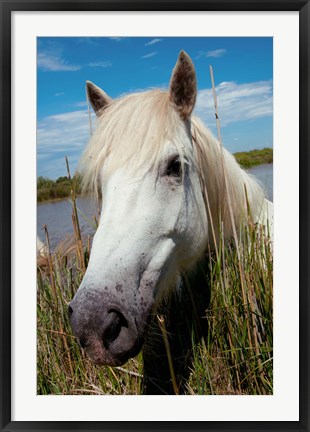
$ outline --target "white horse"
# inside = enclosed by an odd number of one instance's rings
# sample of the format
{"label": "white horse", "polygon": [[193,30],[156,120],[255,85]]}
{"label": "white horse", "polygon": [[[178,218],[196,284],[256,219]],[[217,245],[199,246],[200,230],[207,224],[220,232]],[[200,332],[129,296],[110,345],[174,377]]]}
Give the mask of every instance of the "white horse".
{"label": "white horse", "polygon": [[227,239],[237,233],[250,212],[254,221],[266,224],[272,219],[272,204],[266,200],[259,184],[239,166],[233,156],[223,149],[202,122],[191,115],[196,100],[196,80],[195,69],[189,56],[182,50],[173,71],[169,91],[154,90],[128,95],[114,101],[92,83],[86,83],[89,99],[98,117],[98,125],[82,158],[82,168],[85,188],[91,189],[95,195],[102,195],[102,216],[94,239],[88,267],[82,282],[68,309],[73,330],[79,342],[94,363],[119,366],[138,353],[149,330],[148,325],[151,314],[155,311],[165,293],[174,292],[177,285],[181,290],[180,275],[194,273],[206,250],[216,249],[220,239],[221,230]]}

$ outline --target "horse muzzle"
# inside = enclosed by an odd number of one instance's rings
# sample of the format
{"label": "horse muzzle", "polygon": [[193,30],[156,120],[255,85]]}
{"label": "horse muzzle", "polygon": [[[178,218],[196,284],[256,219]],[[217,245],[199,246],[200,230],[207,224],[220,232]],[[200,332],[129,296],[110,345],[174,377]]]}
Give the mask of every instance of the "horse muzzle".
{"label": "horse muzzle", "polygon": [[119,366],[125,363],[128,359],[137,355],[142,347],[142,339],[139,335],[136,323],[133,315],[109,296],[103,297],[99,291],[92,291],[80,294],[78,293],[68,307],[68,311],[72,330],[80,345],[85,351],[93,363],[100,365]]}

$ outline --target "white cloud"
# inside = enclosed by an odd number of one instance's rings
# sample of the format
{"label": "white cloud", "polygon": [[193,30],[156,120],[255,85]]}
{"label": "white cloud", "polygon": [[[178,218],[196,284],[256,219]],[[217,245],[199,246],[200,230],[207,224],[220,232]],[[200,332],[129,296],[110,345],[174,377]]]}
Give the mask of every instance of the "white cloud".
{"label": "white cloud", "polygon": [[55,94],[56,97],[64,95],[64,92],[60,92],[58,93]]}
{"label": "white cloud", "polygon": [[[272,81],[262,81],[258,82],[243,84],[238,84],[234,82],[223,82],[216,87],[219,115],[221,126],[225,126],[234,122],[255,119],[267,116],[271,116],[273,112],[273,102]],[[195,114],[200,117],[203,121],[211,127],[215,125],[214,103],[212,89],[205,89],[198,92],[195,110]]]}
{"label": "white cloud", "polygon": [[217,50],[207,51],[199,51],[198,55],[195,57],[198,59],[203,57],[210,58],[208,57],[217,58],[221,57],[226,53],[226,49],[215,49]]}
{"label": "white cloud", "polygon": [[145,44],[145,46],[148,46],[153,45],[162,41],[163,40],[159,38],[155,38]]}
{"label": "white cloud", "polygon": [[76,40],[80,43],[85,43],[92,46],[100,46],[100,38],[98,37],[80,37]]}
{"label": "white cloud", "polygon": [[218,50],[209,51],[205,54],[207,54],[207,57],[212,57],[217,58],[223,56],[226,52],[226,50],[224,49],[216,49]]}
{"label": "white cloud", "polygon": [[53,121],[69,123],[76,121],[74,120],[79,120],[84,117],[84,115],[88,112],[86,111],[72,111],[74,112],[69,112],[61,114],[56,114],[48,117],[49,122],[50,121]]}
{"label": "white cloud", "polygon": [[150,58],[156,55],[158,53],[156,52],[152,52],[148,54],[147,54],[141,57],[145,59]]}
{"label": "white cloud", "polygon": [[88,63],[88,66],[91,67],[97,68],[95,67],[104,68],[111,67],[112,65],[113,64],[109,61],[98,61],[96,62],[92,62]]}
{"label": "white cloud", "polygon": [[48,53],[50,52],[44,52],[42,51],[38,53],[37,61],[37,65],[41,70],[46,71],[76,71],[81,69],[81,65],[77,65],[71,64],[65,60],[59,55]]}
{"label": "white cloud", "polygon": [[[55,178],[65,174],[65,166],[63,163],[65,154],[69,157],[72,173],[76,168],[76,163],[80,156],[90,137],[88,112],[87,110],[80,110],[61,114],[53,115],[43,119],[38,123],[37,136],[38,175],[48,176]],[[93,129],[95,126],[95,117],[92,113],[92,121]]]}
{"label": "white cloud", "polygon": [[69,105],[69,106],[76,107],[87,107],[87,104],[86,99],[85,101],[81,101],[70,104]]}

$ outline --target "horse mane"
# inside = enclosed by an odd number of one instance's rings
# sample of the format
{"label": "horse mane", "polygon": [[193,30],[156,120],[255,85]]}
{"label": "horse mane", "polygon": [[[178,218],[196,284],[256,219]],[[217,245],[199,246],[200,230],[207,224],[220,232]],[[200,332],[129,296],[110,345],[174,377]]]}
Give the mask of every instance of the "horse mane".
{"label": "horse mane", "polygon": [[[234,156],[225,149],[213,135],[209,129],[197,117],[193,116],[191,123],[191,129],[193,144],[196,154],[197,165],[201,183],[204,200],[206,205],[207,213],[211,222],[209,229],[209,237],[211,245],[215,243],[219,245],[220,233],[227,238],[233,236],[233,224],[238,232],[242,223],[250,218],[255,222],[260,219],[263,210],[265,195],[259,183],[255,178],[240,167]],[[214,231],[212,234],[212,227]]]}
{"label": "horse mane", "polygon": [[194,115],[191,119],[191,133],[195,156],[186,153],[183,143],[189,132],[187,123],[182,121],[179,115],[172,105],[168,91],[152,90],[144,92],[133,93],[112,101],[99,115],[97,127],[88,144],[80,161],[79,167],[82,175],[82,187],[84,191],[89,190],[98,198],[100,188],[103,165],[105,169],[105,175],[109,176],[117,169],[124,166],[137,172],[145,172],[158,167],[161,150],[167,140],[174,141],[182,162],[186,159],[197,166],[209,221],[212,217],[213,233],[209,232],[210,243],[218,243],[221,230],[227,238],[233,234],[233,224],[238,228],[249,210],[254,221],[258,220],[262,211],[264,196],[263,190],[255,179],[241,168],[233,156],[224,148],[220,144],[207,127]]}

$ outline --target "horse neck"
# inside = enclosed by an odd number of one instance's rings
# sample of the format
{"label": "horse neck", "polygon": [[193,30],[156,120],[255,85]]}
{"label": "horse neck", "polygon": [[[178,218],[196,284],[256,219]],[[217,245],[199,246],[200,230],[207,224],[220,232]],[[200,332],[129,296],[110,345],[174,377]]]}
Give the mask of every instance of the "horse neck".
{"label": "horse neck", "polygon": [[226,238],[232,237],[235,226],[237,232],[239,231],[243,222],[249,220],[250,216],[254,222],[259,220],[264,200],[264,194],[261,188],[254,178],[245,172],[238,164],[233,156],[227,150],[222,147],[207,128],[198,120],[194,118],[192,122],[192,130],[193,142],[196,149],[198,164],[206,207],[209,220],[209,236],[211,249],[214,249],[215,243],[218,245],[222,234]]}

